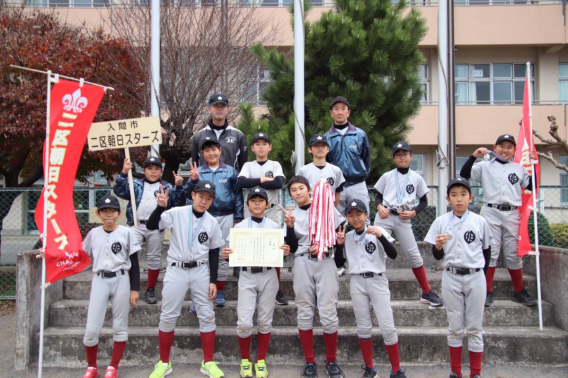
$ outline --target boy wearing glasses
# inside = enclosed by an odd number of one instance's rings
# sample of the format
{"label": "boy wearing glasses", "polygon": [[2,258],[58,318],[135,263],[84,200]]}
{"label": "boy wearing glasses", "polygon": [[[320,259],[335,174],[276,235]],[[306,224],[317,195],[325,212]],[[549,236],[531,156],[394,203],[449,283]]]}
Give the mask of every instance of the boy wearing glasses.
{"label": "boy wearing glasses", "polygon": [[[374,225],[382,228],[390,234],[394,231],[403,251],[408,254],[412,262],[412,270],[422,290],[421,302],[436,307],[443,306],[443,301],[430,289],[425,268],[412,230],[411,219],[427,207],[427,194],[430,190],[421,176],[409,168],[412,157],[412,149],[405,141],[399,141],[392,147],[392,154],[397,168],[383,174],[374,187],[377,192],[376,196],[377,212]],[[419,204],[414,206],[416,199],[419,199]]]}

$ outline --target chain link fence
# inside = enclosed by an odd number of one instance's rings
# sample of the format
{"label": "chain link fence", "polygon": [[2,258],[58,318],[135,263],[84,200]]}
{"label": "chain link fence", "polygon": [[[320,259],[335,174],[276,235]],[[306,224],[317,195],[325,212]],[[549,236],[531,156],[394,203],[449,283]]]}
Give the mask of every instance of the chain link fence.
{"label": "chain link fence", "polygon": [[[19,252],[37,249],[41,247],[38,231],[34,219],[34,212],[41,193],[41,188],[0,189],[0,223],[2,227],[0,235],[0,299],[15,299],[16,256]],[[542,186],[539,193],[538,204],[539,239],[541,245],[568,248],[568,187],[552,186]],[[75,212],[81,233],[84,237],[89,230],[99,225],[96,213],[96,203],[99,198],[112,192],[112,188],[76,188],[73,196],[75,208]],[[422,241],[427,233],[430,226],[438,214],[437,207],[438,187],[431,187],[428,196],[428,207],[412,220],[414,233],[417,241]],[[474,200],[470,206],[470,210],[479,213],[482,205],[483,193],[481,187],[473,187]],[[375,198],[376,191],[369,186],[371,217],[372,222],[376,213]],[[280,196],[281,203],[285,207],[292,202],[286,189],[283,189]],[[126,225],[125,210],[119,219],[119,224]],[[126,201],[121,201],[122,208],[126,210]],[[528,227],[532,227],[532,218]]]}

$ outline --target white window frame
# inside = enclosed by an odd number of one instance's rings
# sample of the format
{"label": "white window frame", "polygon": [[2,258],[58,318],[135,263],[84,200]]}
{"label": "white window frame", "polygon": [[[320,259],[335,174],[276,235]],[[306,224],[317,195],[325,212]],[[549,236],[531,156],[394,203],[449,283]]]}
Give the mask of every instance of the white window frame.
{"label": "white window frame", "polygon": [[[515,65],[521,64],[526,65],[526,63],[511,62],[495,63],[479,62],[481,63],[460,63],[455,66],[467,66],[468,78],[455,78],[455,84],[462,83],[467,83],[467,93],[468,97],[466,101],[459,101],[456,97],[456,105],[522,105],[522,100],[517,100],[514,98],[515,94],[515,82],[524,82],[526,77],[515,77],[514,73]],[[470,100],[471,96],[471,88],[470,83],[474,83],[477,82],[489,82],[489,87],[490,97],[488,101],[477,101]],[[497,103],[494,97],[494,83],[511,83],[511,100],[500,100]],[[494,65],[498,65],[501,64],[511,64],[511,78],[502,78],[494,77]],[[489,77],[477,78],[472,78],[471,76],[472,66],[476,65],[489,65]],[[534,103],[535,97],[535,79],[534,75],[535,69],[535,64],[531,62],[531,82],[532,98]],[[457,90],[454,91],[457,97]]]}
{"label": "white window frame", "polygon": [[421,64],[420,66],[424,67],[425,77],[420,77],[419,75],[419,82],[421,86],[425,86],[425,98],[420,100],[420,104],[425,104],[429,103],[430,99],[430,79],[429,64]]}
{"label": "white window frame", "polygon": [[568,82],[568,76],[560,76],[560,66],[566,65],[567,66],[568,66],[568,62],[560,62],[559,65],[559,79],[558,100],[563,103],[568,103],[568,98],[564,99],[561,99],[560,96],[560,83],[564,82]]}
{"label": "white window frame", "polygon": [[[568,177],[568,173],[562,170],[560,170],[560,202],[561,206],[568,206],[568,185],[563,185],[562,182],[562,178],[564,177]],[[560,156],[558,161],[562,164],[568,165],[568,156]],[[563,202],[563,196],[565,200]]]}
{"label": "white window frame", "polygon": [[422,171],[411,169],[418,174],[426,181],[426,163],[425,154],[413,154],[412,157],[411,161],[411,165],[412,165],[412,161],[421,161],[422,167]]}

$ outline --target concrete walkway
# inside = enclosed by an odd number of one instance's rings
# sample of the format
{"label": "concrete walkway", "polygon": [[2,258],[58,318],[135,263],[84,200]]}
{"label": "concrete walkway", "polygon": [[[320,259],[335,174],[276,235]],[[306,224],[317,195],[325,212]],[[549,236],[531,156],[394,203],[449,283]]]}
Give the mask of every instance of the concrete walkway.
{"label": "concrete walkway", "polygon": [[[25,373],[14,373],[13,347],[15,342],[15,317],[13,303],[5,302],[0,305],[0,377],[34,378],[38,376],[36,370]],[[568,377],[568,360],[567,366],[559,367],[522,367],[518,364],[502,366],[484,366],[483,373],[483,378],[499,378],[530,377],[547,378]],[[402,366],[406,371],[407,378],[447,378],[449,374],[449,366]],[[296,361],[293,365],[268,365],[270,378],[285,378],[298,377],[302,368],[301,361]],[[174,373],[168,376],[172,378],[188,378],[205,377],[199,371],[198,366],[179,363],[174,363]],[[124,367],[120,369],[120,378],[144,378],[149,376],[153,369],[153,364],[157,361],[149,361],[146,367]],[[44,369],[43,378],[78,378],[82,377],[84,369]],[[231,365],[223,364],[221,367],[228,377],[239,377],[239,365]],[[342,366],[347,378],[360,377],[360,366]],[[379,377],[388,377],[388,365],[377,366]],[[325,368],[320,365],[319,377],[325,377]],[[108,361],[99,361],[102,369],[101,377]],[[465,377],[469,377],[469,371],[466,366],[463,371]]]}

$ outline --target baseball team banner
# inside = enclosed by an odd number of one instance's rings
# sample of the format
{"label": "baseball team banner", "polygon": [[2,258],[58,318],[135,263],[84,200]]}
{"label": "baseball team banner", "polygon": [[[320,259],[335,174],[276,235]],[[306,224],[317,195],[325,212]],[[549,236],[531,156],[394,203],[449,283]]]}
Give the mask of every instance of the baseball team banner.
{"label": "baseball team banner", "polygon": [[[90,259],[82,248],[82,239],[75,214],[73,199],[73,188],[78,165],[89,129],[104,94],[104,88],[61,79],[51,88],[50,117],[50,135],[44,148],[49,148],[49,158],[46,162],[44,149],[44,178],[46,182],[35,212],[35,220],[40,233],[47,235],[45,246],[46,282],[51,283],[82,271],[90,264]],[[47,230],[44,230],[44,211],[47,218]],[[44,198],[48,200],[44,209]]]}
{"label": "baseball team banner", "polygon": [[[536,172],[533,172],[533,165],[531,164],[530,153],[534,152],[535,159],[538,157],[531,133],[530,116],[529,78],[527,77],[525,84],[523,104],[523,116],[517,141],[517,147],[515,152],[514,161],[524,166],[528,173],[532,175],[536,175],[535,178],[539,177],[540,168],[539,163],[535,164],[535,168]],[[528,254],[532,250],[528,228],[528,222],[531,214],[531,210],[534,206],[532,192],[524,190],[522,196],[522,207],[519,209],[521,221],[519,231],[518,255],[522,257]],[[538,186],[532,190],[535,190],[535,198],[538,194]]]}

